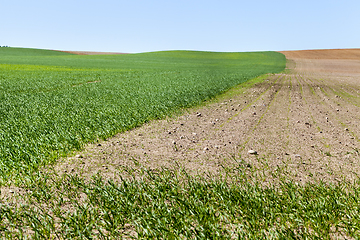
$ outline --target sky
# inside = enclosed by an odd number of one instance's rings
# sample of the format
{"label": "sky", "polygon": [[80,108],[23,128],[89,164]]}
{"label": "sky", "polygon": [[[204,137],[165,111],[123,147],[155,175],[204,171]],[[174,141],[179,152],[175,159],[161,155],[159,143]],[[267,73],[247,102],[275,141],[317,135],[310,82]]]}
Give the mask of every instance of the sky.
{"label": "sky", "polygon": [[9,0],[0,2],[0,45],[4,46],[64,50],[119,52],[132,53],[168,50],[193,50],[230,52],[295,50],[341,48],[360,48],[360,0],[304,0],[300,1],[282,0],[236,0],[183,0],[179,1],[165,0],[154,0],[150,1],[140,0],[103,0],[99,1],[85,0]]}

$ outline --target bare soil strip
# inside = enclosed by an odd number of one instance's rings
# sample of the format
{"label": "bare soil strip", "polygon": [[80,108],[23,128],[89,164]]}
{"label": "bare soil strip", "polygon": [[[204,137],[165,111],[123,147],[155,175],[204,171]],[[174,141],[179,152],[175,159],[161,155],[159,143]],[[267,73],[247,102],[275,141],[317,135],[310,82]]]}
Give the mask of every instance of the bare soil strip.
{"label": "bare soil strip", "polygon": [[[358,51],[350,51],[334,50],[332,56],[330,51],[325,51],[325,59],[313,59],[314,55],[320,56],[319,52],[285,53],[295,67],[287,73],[269,75],[263,82],[255,84],[250,88],[238,88],[216,100],[200,108],[187,110],[180,116],[152,122],[130,131],[115,136],[106,141],[90,144],[81,152],[72,157],[60,160],[55,167],[56,171],[77,173],[86,177],[98,173],[108,178],[114,178],[116,172],[123,166],[140,164],[150,168],[169,167],[180,165],[195,173],[211,172],[216,175],[222,167],[234,164],[241,164],[248,168],[257,169],[261,172],[265,183],[273,180],[279,173],[286,174],[297,182],[302,183],[315,180],[322,180],[327,182],[352,181],[360,174],[360,110],[360,58],[354,59]],[[255,150],[258,154],[249,154],[248,150]]]}

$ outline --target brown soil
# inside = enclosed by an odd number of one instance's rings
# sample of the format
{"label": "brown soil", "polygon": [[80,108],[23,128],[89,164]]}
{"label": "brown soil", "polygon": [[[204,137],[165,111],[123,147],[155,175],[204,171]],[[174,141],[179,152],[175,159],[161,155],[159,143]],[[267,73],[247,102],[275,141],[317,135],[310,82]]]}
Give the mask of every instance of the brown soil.
{"label": "brown soil", "polygon": [[[360,58],[352,60],[359,50],[318,50],[313,52],[307,51],[283,52],[289,60],[289,66],[293,69],[281,74],[269,75],[263,82],[254,84],[250,87],[238,86],[216,100],[196,109],[185,110],[181,116],[151,122],[143,126],[115,136],[106,141],[90,144],[76,156],[60,160],[55,169],[59,172],[74,172],[87,177],[99,172],[107,178],[114,178],[116,172],[124,166],[133,166],[137,163],[149,168],[157,168],[163,166],[171,167],[180,165],[192,172],[209,172],[216,174],[225,166],[239,166],[259,172],[264,178],[265,183],[277,177],[277,173],[284,173],[299,183],[315,180],[322,180],[332,182],[355,179],[360,172],[360,111]],[[249,150],[256,150],[258,155],[248,154]]]}
{"label": "brown soil", "polygon": [[60,51],[63,52],[79,55],[113,55],[124,54],[128,54],[126,53],[107,52],[99,52],[83,51]]}
{"label": "brown soil", "polygon": [[311,50],[289,51],[284,51],[280,52],[283,53],[289,59],[299,58],[304,59],[347,59],[360,60],[360,49],[323,49],[319,50]]}

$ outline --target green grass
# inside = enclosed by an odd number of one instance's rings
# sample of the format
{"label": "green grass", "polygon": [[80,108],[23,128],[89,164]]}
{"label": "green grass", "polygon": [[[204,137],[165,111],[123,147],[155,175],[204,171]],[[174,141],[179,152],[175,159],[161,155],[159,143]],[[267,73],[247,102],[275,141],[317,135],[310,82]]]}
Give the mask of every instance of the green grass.
{"label": "green grass", "polygon": [[240,53],[223,53],[184,51],[173,51],[120,55],[92,56],[81,56],[46,50],[7,48],[0,48],[0,137],[0,185],[7,184],[12,181],[34,173],[44,166],[53,162],[72,151],[81,149],[85,143],[110,136],[142,124],[150,120],[162,118],[182,108],[193,106],[217,95],[236,85],[263,74],[281,72],[285,66],[285,58],[283,54],[272,52]]}
{"label": "green grass", "polygon": [[29,235],[36,239],[50,239],[54,237],[61,239],[119,239],[132,236],[138,239],[228,239],[232,238],[243,239],[313,239],[358,238],[360,233],[359,207],[360,203],[360,188],[358,183],[352,184],[340,183],[336,185],[327,184],[322,182],[298,185],[284,177],[278,185],[264,187],[254,173],[243,174],[248,171],[239,165],[233,168],[224,170],[221,175],[216,177],[196,175],[192,176],[180,168],[150,170],[139,167],[122,169],[122,180],[118,182],[104,180],[98,174],[89,183],[76,175],[67,175],[56,177],[52,175],[43,175],[27,186],[28,192],[23,195],[18,203],[9,205],[5,203],[0,205],[0,234],[6,238],[22,238]]}
{"label": "green grass", "polygon": [[15,48],[3,47],[1,48],[0,49],[0,55],[3,59],[3,57],[14,56],[20,57],[33,56],[54,56],[69,55],[73,55],[73,54],[62,52],[57,51],[40,49],[22,48]]}
{"label": "green grass", "polygon": [[[266,71],[275,72],[282,71],[285,67],[286,63],[285,56],[276,52],[227,53],[217,52],[183,51],[169,51],[116,55],[76,55],[60,52],[45,50],[28,49],[6,48],[0,48],[0,64],[28,64],[35,65],[56,66],[92,69],[90,68],[102,69],[141,70],[141,69],[162,71],[167,70],[198,70],[225,71],[232,72],[230,71],[240,72],[238,71],[251,72]],[[25,52],[21,55],[21,51]]]}

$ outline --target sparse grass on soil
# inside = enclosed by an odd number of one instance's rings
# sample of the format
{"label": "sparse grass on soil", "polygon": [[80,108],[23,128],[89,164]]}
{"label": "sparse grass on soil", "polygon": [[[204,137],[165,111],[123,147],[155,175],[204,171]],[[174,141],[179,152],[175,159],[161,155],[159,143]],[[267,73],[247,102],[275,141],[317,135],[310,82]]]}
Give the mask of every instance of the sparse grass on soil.
{"label": "sparse grass on soil", "polygon": [[35,239],[113,239],[126,238],[147,239],[151,238],[174,239],[228,239],[232,238],[247,239],[344,239],[355,238],[359,236],[360,221],[359,216],[360,192],[359,183],[349,184],[345,182],[334,185],[321,182],[299,185],[283,178],[278,185],[264,187],[254,171],[239,162],[228,168],[223,169],[220,176],[202,175],[190,175],[179,166],[175,168],[147,169],[139,165],[122,168],[119,174],[123,177],[120,182],[106,181],[99,175],[94,175],[91,181],[85,181],[80,175],[42,175],[22,192],[11,200],[12,204],[4,202],[0,205],[1,215],[1,235],[6,238],[22,238],[30,235]]}

